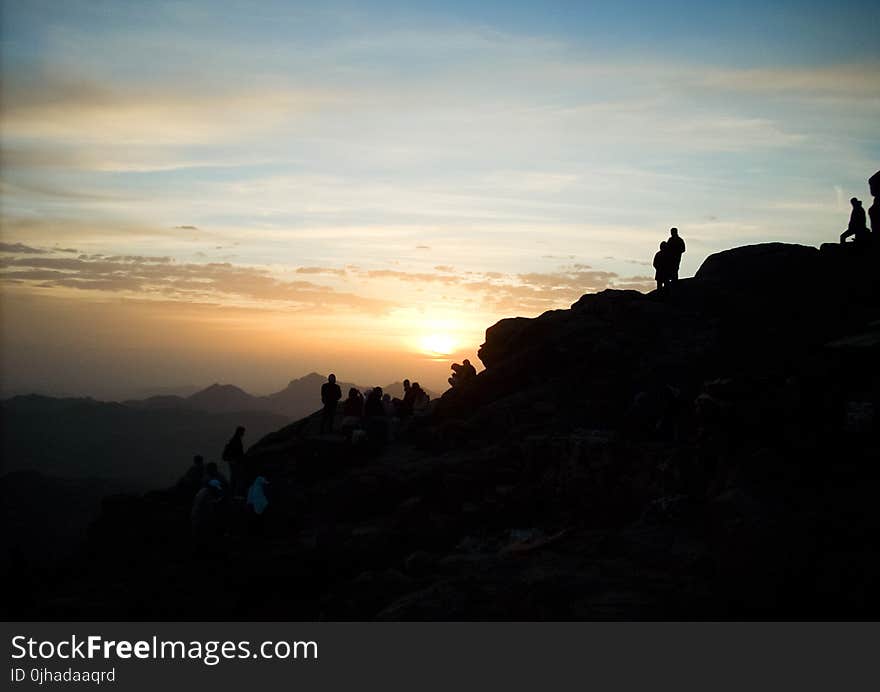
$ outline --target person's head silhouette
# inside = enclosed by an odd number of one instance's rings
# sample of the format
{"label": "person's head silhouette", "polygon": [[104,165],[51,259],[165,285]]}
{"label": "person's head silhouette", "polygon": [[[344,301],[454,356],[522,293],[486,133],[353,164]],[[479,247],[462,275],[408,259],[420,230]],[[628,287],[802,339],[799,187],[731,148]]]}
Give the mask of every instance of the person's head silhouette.
{"label": "person's head silhouette", "polygon": [[336,382],[336,378],[335,374],[331,373],[328,377],[328,382],[330,382],[332,384]]}
{"label": "person's head silhouette", "polygon": [[852,197],[850,201],[852,206],[855,207],[853,208],[858,207],[862,205],[861,201],[855,197]]}
{"label": "person's head silhouette", "polygon": [[678,229],[675,227],[674,227],[670,229],[670,235],[673,237],[677,237],[678,235]]}
{"label": "person's head silhouette", "polygon": [[245,427],[241,426],[236,427],[235,435],[238,436],[243,436],[246,431]]}
{"label": "person's head silhouette", "polygon": [[666,241],[661,241],[660,245],[659,247],[661,251],[666,249],[667,245]]}

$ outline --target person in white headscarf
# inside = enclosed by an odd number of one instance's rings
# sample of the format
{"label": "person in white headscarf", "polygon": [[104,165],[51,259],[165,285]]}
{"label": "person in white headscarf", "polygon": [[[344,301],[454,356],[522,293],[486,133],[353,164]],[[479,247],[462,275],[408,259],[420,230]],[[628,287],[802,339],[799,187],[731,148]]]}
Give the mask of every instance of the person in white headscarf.
{"label": "person in white headscarf", "polygon": [[265,493],[268,482],[264,476],[261,475],[256,477],[248,492],[246,502],[249,518],[249,527],[252,534],[257,535],[262,535],[264,528],[265,512],[269,505],[269,501]]}

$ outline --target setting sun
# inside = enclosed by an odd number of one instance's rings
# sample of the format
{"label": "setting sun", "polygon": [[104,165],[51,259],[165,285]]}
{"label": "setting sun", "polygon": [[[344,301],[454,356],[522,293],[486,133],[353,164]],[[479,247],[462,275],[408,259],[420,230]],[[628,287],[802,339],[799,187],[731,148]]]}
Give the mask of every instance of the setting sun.
{"label": "setting sun", "polygon": [[454,351],[456,346],[454,338],[448,334],[438,333],[423,336],[420,343],[422,349],[426,352],[435,355],[448,355]]}

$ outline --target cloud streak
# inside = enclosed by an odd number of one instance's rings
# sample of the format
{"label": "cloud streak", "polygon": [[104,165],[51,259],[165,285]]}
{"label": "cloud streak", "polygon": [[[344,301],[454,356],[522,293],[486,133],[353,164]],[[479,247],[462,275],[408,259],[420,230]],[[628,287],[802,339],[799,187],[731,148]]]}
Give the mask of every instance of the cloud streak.
{"label": "cloud streak", "polygon": [[77,258],[45,257],[19,257],[0,260],[3,280],[16,283],[29,282],[40,288],[61,288],[137,294],[191,302],[211,301],[232,302],[238,299],[279,303],[300,311],[313,312],[352,310],[382,315],[394,306],[391,302],[336,291],[332,288],[306,281],[287,281],[274,277],[267,269],[238,266],[228,263],[180,264],[167,257],[81,255]]}

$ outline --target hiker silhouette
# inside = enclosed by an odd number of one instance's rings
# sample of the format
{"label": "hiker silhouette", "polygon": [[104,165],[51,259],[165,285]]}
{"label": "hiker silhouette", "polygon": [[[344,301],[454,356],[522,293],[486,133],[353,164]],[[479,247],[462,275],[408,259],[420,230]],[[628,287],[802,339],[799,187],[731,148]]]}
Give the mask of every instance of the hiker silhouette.
{"label": "hiker silhouette", "polygon": [[205,471],[204,460],[201,455],[194,455],[192,464],[186,472],[180,479],[177,484],[177,489],[180,494],[188,499],[192,499],[202,486],[205,479]]}
{"label": "hiker silhouette", "polygon": [[339,386],[336,382],[336,375],[331,373],[328,377],[328,381],[321,386],[321,399],[323,404],[323,408],[320,429],[320,434],[327,432],[333,432],[333,428],[337,405],[342,396],[341,390]]}
{"label": "hiker silhouette", "polygon": [[871,223],[871,227],[874,233],[880,233],[880,170],[868,179],[870,193],[873,198],[873,203],[868,212]]}
{"label": "hiker silhouette", "polygon": [[246,430],[243,426],[238,426],[235,432],[225,446],[222,455],[222,460],[229,464],[230,474],[230,479],[233,495],[238,496],[243,495],[246,485],[244,461],[243,437]]}
{"label": "hiker silhouette", "polygon": [[670,237],[666,242],[666,249],[669,254],[668,271],[668,279],[671,284],[678,280],[681,258],[686,251],[686,247],[684,241],[678,234],[678,229],[674,227],[670,229]]}
{"label": "hiker silhouette", "polygon": [[850,201],[852,208],[849,223],[847,228],[840,236],[841,245],[845,243],[847,238],[854,237],[854,243],[861,246],[867,243],[870,239],[869,231],[866,224],[866,215],[861,201],[854,197]]}
{"label": "hiker silhouette", "polygon": [[476,370],[469,360],[465,359],[462,364],[453,363],[451,367],[453,374],[448,378],[448,382],[453,388],[464,384],[472,380],[477,374]]}
{"label": "hiker silhouette", "polygon": [[657,286],[657,291],[661,291],[669,284],[672,258],[668,249],[668,245],[667,241],[662,241],[652,263],[655,270],[655,279]]}
{"label": "hiker silhouette", "polygon": [[412,409],[413,413],[417,413],[424,414],[428,408],[430,401],[430,396],[421,387],[418,382],[412,383],[410,392],[412,396]]}
{"label": "hiker silhouette", "polygon": [[383,392],[380,387],[376,387],[367,395],[364,407],[364,415],[367,417],[371,417],[380,418],[386,415],[384,406],[382,402]]}
{"label": "hiker silhouette", "polygon": [[222,535],[225,524],[226,514],[225,504],[227,499],[226,491],[220,479],[211,479],[206,482],[193,499],[190,517],[192,536],[197,553],[212,553],[220,549],[222,541]]}

